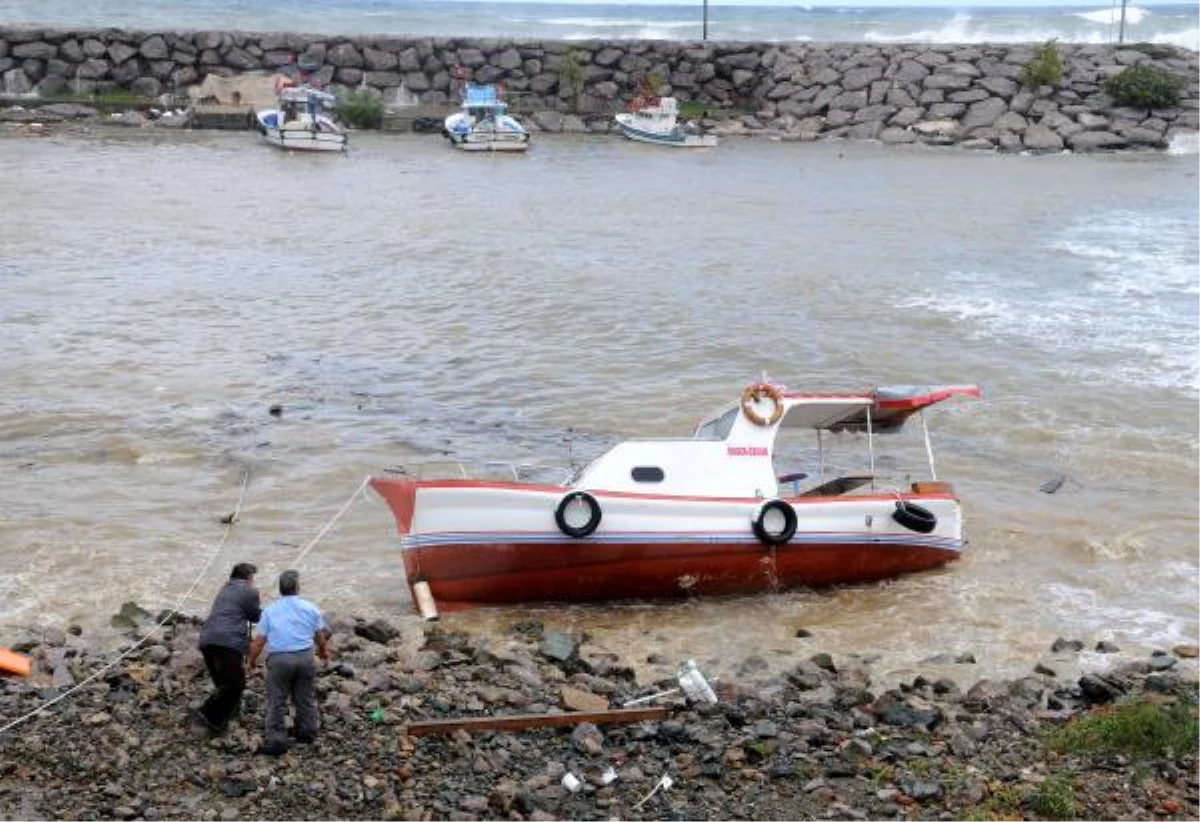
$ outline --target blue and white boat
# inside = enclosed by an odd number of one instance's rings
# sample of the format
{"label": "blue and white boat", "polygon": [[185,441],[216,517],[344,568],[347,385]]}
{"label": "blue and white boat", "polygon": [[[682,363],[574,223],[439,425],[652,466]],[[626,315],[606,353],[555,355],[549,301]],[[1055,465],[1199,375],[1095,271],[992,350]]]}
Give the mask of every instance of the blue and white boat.
{"label": "blue and white boat", "polygon": [[630,105],[630,111],[616,114],[615,119],[621,131],[627,138],[641,142],[678,147],[712,147],[717,145],[717,137],[691,131],[678,124],[678,104],[674,97],[648,97],[638,96]]}
{"label": "blue and white boat", "polygon": [[458,148],[468,151],[498,151],[519,152],[524,151],[529,147],[530,134],[519,121],[507,113],[507,105],[496,85],[469,85],[464,86],[461,110],[447,117],[444,122],[444,135]]}
{"label": "blue and white boat", "polygon": [[259,130],[268,143],[287,150],[340,152],[347,148],[347,134],[325,111],[332,109],[337,99],[331,94],[303,85],[279,84],[278,89],[278,108],[256,112]]}

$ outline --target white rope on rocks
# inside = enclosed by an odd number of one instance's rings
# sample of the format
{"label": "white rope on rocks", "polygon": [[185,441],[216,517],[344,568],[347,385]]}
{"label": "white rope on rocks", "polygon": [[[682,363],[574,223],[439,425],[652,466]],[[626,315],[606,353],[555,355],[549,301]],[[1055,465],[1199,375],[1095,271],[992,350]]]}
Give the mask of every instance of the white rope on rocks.
{"label": "white rope on rocks", "polygon": [[[175,606],[165,612],[162,618],[140,639],[113,659],[68,690],[35,709],[0,727],[0,737],[13,728],[42,713],[97,679],[156,635],[167,622],[178,613],[183,602],[190,598],[209,569],[222,552],[234,525],[237,521],[242,507],[252,470],[249,466],[245,471],[238,499],[233,513],[224,519],[225,528],[215,548],[186,592],[176,600]],[[365,499],[365,490],[371,478],[368,474],[338,511],[300,552],[289,567],[297,568],[301,562],[348,510],[361,495]]]}
{"label": "white rope on rocks", "polygon": [[87,677],[66,691],[35,709],[15,719],[0,727],[0,736],[5,733],[62,701],[98,678],[143,645],[160,631],[163,626],[178,613],[178,607],[191,595],[223,549],[243,504],[252,469],[248,466],[244,472],[238,499],[233,515],[230,516],[220,539],[188,589],[151,629],[131,646]]}

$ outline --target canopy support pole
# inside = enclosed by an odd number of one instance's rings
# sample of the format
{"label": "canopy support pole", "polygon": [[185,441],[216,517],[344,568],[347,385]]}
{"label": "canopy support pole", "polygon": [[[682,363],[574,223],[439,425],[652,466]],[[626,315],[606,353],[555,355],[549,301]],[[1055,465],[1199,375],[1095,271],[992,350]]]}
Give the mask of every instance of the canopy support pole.
{"label": "canopy support pole", "polygon": [[817,430],[818,442],[818,455],[819,479],[820,483],[825,483],[824,455],[822,433],[822,429],[818,428]]}
{"label": "canopy support pole", "polygon": [[876,490],[874,443],[873,440],[873,427],[871,411],[871,406],[866,406],[868,442],[870,461],[871,487],[873,491]]}

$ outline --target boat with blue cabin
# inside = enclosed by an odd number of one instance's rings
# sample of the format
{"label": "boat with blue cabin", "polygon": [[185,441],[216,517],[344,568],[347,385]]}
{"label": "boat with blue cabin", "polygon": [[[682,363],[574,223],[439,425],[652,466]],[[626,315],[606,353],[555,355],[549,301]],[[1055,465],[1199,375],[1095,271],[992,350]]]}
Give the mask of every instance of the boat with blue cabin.
{"label": "boat with blue cabin", "polygon": [[488,151],[523,152],[528,148],[530,139],[529,131],[515,118],[508,113],[508,106],[499,87],[489,84],[482,85],[468,84],[463,87],[461,110],[447,117],[444,122],[444,133],[454,146],[466,151]]}

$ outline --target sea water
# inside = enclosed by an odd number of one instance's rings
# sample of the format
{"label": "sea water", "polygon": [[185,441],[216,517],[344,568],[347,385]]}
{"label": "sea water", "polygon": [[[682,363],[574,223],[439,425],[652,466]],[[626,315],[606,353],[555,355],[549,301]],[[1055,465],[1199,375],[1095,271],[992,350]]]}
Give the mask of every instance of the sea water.
{"label": "sea water", "polygon": [[[1027,42],[1116,43],[1122,35],[1120,2],[1088,5],[1029,4],[1025,7],[980,4],[884,6],[847,4],[675,2],[654,3],[528,2],[462,2],[458,0],[335,0],[319,3],[300,0],[190,0],[184,4],[175,0],[10,0],[0,5],[0,24],[117,27],[151,30],[182,28],[367,35],[497,37],[539,39],[643,39],[757,41],[984,43],[989,42]],[[1145,4],[1130,5],[1125,9],[1124,40],[1200,48],[1200,26],[1196,4]]]}
{"label": "sea water", "polygon": [[[962,679],[1027,673],[1058,637],[1111,641],[1138,655],[1197,641],[1198,237],[1197,156],[1166,153],[1018,156],[916,146],[726,140],[715,150],[675,153],[606,136],[539,135],[525,157],[464,157],[435,135],[353,134],[347,157],[292,156],[261,144],[253,133],[101,132],[0,141],[0,329],[0,641],[74,621],[101,639],[122,601],[201,614],[235,561],[255,561],[268,597],[278,572],[299,565],[307,594],[333,612],[386,618],[416,638],[422,629],[406,587],[391,514],[362,484],[368,475],[428,458],[576,466],[624,438],[681,436],[765,373],[797,390],[861,390],[880,385],[979,383],[984,399],[947,402],[928,414],[939,479],[952,482],[963,499],[968,541],[961,562],[887,583],[724,600],[486,609],[442,617],[500,642],[521,619],[592,636],[592,642],[667,676],[687,658],[720,680],[769,678],[818,650],[876,658],[883,675],[903,677],[949,655],[972,654],[978,663],[941,672]],[[781,471],[815,470],[812,442],[781,451]],[[828,440],[838,454],[866,454],[860,438]],[[879,437],[880,457],[904,440]],[[903,455],[923,462],[921,439]],[[1067,676],[1075,657],[1052,664]]]}

